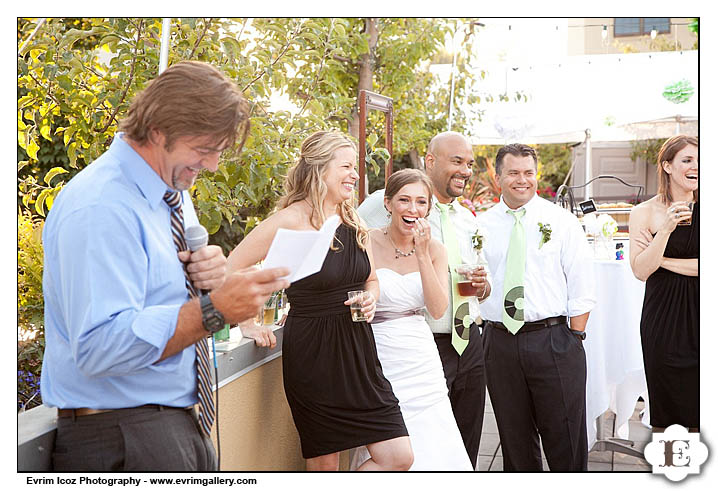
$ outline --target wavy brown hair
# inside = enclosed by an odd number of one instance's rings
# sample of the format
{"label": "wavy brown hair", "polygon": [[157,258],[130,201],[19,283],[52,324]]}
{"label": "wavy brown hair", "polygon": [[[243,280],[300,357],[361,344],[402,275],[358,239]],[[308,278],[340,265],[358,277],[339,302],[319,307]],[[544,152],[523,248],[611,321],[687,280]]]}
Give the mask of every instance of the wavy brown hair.
{"label": "wavy brown hair", "polygon": [[244,145],[249,129],[249,106],[237,85],[216,68],[206,63],[194,61],[182,61],[171,66],[148,84],[144,90],[135,96],[125,117],[118,126],[129,138],[141,144],[146,144],[153,129],[159,130],[166,138],[166,148],[170,149],[177,138],[188,136],[209,136],[215,141],[218,147],[229,148],[239,140],[239,150]]}
{"label": "wavy brown hair", "polygon": [[[348,136],[338,131],[318,131],[306,138],[301,146],[299,158],[289,171],[285,183],[285,194],[279,202],[279,208],[285,208],[293,203],[305,200],[311,205],[312,211],[309,222],[318,230],[324,223],[327,218],[324,214],[322,204],[327,195],[327,187],[323,179],[328,164],[334,157],[338,149],[348,147],[353,149],[356,155],[356,146]],[[364,251],[368,240],[368,230],[359,217],[350,200],[345,200],[338,207],[337,213],[340,217],[343,223],[355,231],[358,245]]]}
{"label": "wavy brown hair", "polygon": [[[660,149],[657,158],[657,165],[658,185],[657,194],[663,204],[669,205],[673,200],[671,191],[670,176],[665,170],[663,165],[665,162],[672,163],[677,153],[687,146],[692,145],[698,148],[698,141],[696,137],[685,135],[677,135],[666,140]],[[694,190],[693,195],[694,201],[698,202],[698,190]]]}

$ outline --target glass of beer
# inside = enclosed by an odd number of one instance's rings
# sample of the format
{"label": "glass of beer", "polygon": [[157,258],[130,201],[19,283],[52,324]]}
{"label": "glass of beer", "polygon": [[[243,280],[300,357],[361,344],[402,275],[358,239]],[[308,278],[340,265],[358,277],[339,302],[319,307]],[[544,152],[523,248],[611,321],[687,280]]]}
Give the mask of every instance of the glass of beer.
{"label": "glass of beer", "polygon": [[466,297],[476,296],[478,293],[478,288],[473,287],[472,284],[471,277],[472,271],[481,266],[481,264],[471,263],[466,263],[458,266],[455,269],[459,276],[458,283],[458,289],[459,295]]}
{"label": "glass of beer", "polygon": [[[677,223],[678,226],[690,226],[692,223],[692,214],[691,217],[689,217]],[[692,202],[677,202],[671,204],[676,205],[680,205],[687,206],[691,212],[693,211],[693,207],[694,203]]]}
{"label": "glass of beer", "polygon": [[362,303],[366,297],[366,290],[360,290],[358,291],[348,291],[348,298],[351,302],[350,309],[353,322],[357,322],[366,321],[366,318],[362,312]]}
{"label": "glass of beer", "polygon": [[266,325],[273,325],[275,321],[275,314],[277,303],[277,299],[278,295],[274,292],[265,303],[262,307],[261,312],[261,322],[257,322],[257,324]]}

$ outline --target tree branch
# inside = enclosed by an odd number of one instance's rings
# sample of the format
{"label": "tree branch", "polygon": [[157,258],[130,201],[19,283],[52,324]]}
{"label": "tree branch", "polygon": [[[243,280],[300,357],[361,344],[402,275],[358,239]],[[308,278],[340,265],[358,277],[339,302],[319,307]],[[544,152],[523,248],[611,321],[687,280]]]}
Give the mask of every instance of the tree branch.
{"label": "tree branch", "polygon": [[[295,32],[293,36],[282,49],[282,50],[274,61],[269,64],[269,67],[273,67],[284,55],[292,44],[301,31],[302,26],[301,24]],[[261,72],[242,89],[242,93],[251,86],[255,82],[261,78],[266,74],[266,67]]]}
{"label": "tree branch", "polygon": [[210,24],[212,20],[210,17],[208,20],[205,20],[205,25],[204,29],[201,34],[197,39],[193,48],[188,58],[188,59],[192,59],[199,44],[206,34],[208,30]]}
{"label": "tree branch", "polygon": [[310,100],[314,99],[313,98],[312,94],[318,83],[320,75],[324,66],[325,61],[329,51],[329,32],[327,35],[325,42],[325,47],[320,64],[320,66],[315,75],[315,79],[308,93],[308,97],[306,98],[304,103],[297,116],[301,116],[302,115]]}
{"label": "tree branch", "polygon": [[347,63],[354,65],[356,64],[356,61],[346,57],[344,57],[337,55],[332,55],[332,57],[334,60],[342,62]]}
{"label": "tree branch", "polygon": [[59,106],[60,104],[59,102],[50,91],[49,88],[42,84],[42,82],[35,77],[31,71],[28,71],[28,75],[42,88],[46,91],[46,95],[51,99]]}
{"label": "tree branch", "polygon": [[135,48],[128,80],[118,102],[115,106],[113,111],[104,127],[97,132],[99,133],[104,133],[109,127],[115,119],[133,81],[136,63],[138,56],[138,45],[141,38],[142,29],[144,24],[144,20],[140,19],[137,29],[137,35],[135,43]]}

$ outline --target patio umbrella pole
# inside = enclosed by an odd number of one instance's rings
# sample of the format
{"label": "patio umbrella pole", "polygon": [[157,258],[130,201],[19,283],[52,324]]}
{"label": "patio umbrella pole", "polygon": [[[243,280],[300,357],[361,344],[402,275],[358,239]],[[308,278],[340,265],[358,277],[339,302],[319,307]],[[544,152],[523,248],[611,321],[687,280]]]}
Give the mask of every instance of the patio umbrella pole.
{"label": "patio umbrella pole", "polygon": [[591,180],[592,164],[592,155],[591,134],[590,129],[586,129],[585,132],[586,137],[585,142],[586,147],[585,170],[585,179],[587,183],[585,194],[585,199],[589,200],[592,193],[592,186],[589,181]]}
{"label": "patio umbrella pole", "polygon": [[168,62],[169,41],[169,37],[171,29],[170,24],[171,18],[163,18],[162,24],[161,35],[162,33],[161,40],[160,56],[159,67],[159,75],[167,68]]}

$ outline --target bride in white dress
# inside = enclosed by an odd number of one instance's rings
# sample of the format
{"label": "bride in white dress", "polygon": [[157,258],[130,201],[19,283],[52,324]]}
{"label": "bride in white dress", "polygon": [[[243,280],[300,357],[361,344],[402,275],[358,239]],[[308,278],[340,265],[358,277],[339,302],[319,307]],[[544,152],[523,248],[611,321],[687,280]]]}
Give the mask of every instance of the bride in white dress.
{"label": "bride in white dress", "polygon": [[[442,365],[431,331],[423,316],[424,306],[433,318],[440,318],[448,306],[447,255],[445,247],[439,241],[431,239],[430,225],[424,218],[431,208],[432,186],[425,174],[415,169],[405,169],[392,174],[388,180],[385,192],[385,206],[391,215],[390,224],[384,229],[375,229],[370,232],[376,272],[379,279],[380,291],[375,318],[371,324],[379,357],[385,377],[389,380],[396,396],[409,434],[414,456],[412,471],[472,471],[472,467],[452,412]],[[353,454],[350,469],[357,469],[369,456],[365,447],[359,447]]]}

